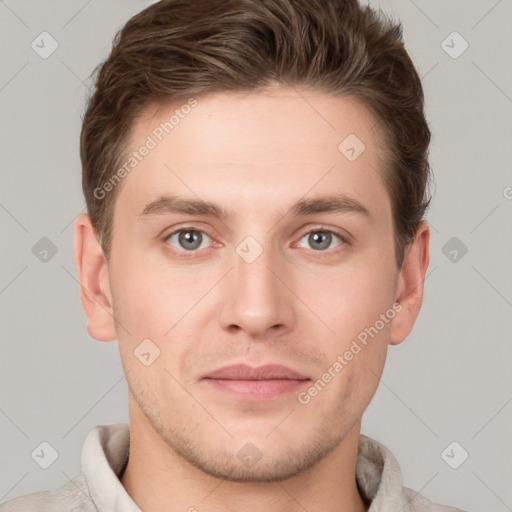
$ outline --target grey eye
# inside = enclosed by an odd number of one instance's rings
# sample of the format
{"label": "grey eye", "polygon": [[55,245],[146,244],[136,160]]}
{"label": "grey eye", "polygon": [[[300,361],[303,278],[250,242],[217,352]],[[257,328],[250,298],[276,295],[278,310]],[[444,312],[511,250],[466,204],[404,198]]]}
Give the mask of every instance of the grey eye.
{"label": "grey eye", "polygon": [[317,231],[312,231],[303,236],[301,239],[307,238],[307,242],[313,249],[322,251],[330,247],[333,240],[333,236],[341,241],[341,239],[335,234],[329,231],[315,230]]}
{"label": "grey eye", "polygon": [[203,243],[205,239],[209,239],[208,235],[203,232],[198,230],[188,229],[182,229],[173,233],[167,238],[168,242],[176,248],[188,251],[192,251],[201,248]]}

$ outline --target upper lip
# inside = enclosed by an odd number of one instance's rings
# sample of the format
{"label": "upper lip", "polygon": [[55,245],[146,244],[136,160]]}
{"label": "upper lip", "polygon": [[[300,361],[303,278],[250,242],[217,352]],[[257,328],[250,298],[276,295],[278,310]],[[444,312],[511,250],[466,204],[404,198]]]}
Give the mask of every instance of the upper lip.
{"label": "upper lip", "polygon": [[244,380],[265,380],[276,379],[299,380],[310,380],[306,376],[285,366],[276,364],[269,364],[257,367],[252,367],[246,364],[235,364],[226,366],[213,371],[204,376],[205,379]]}

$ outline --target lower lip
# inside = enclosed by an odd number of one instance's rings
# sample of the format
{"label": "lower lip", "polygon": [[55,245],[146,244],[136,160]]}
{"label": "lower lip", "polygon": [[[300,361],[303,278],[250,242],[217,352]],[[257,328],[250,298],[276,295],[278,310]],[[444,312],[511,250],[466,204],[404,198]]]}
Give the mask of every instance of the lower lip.
{"label": "lower lip", "polygon": [[271,399],[286,394],[297,391],[310,381],[306,380],[274,379],[264,380],[234,380],[212,379],[204,379],[209,385],[219,390],[245,399],[260,400]]}

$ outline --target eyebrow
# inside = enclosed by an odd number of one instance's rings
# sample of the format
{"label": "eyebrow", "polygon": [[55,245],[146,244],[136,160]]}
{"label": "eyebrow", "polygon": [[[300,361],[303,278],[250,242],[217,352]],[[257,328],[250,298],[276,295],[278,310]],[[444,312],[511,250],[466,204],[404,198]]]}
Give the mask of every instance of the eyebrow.
{"label": "eyebrow", "polygon": [[[181,198],[177,196],[163,196],[156,200],[147,204],[137,217],[142,220],[150,216],[174,213],[202,216],[208,216],[217,218],[223,220],[232,218],[232,213],[219,206],[214,203],[197,199]],[[292,216],[297,217],[310,215],[318,213],[358,213],[368,217],[370,216],[370,212],[363,204],[356,200],[343,194],[335,194],[314,198],[300,200],[293,205],[289,212]]]}

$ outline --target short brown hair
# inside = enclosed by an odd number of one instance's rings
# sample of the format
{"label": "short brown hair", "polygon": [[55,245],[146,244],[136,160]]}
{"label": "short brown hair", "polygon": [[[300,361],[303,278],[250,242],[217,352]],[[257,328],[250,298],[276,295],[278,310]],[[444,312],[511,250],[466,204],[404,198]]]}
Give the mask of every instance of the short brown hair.
{"label": "short brown hair", "polygon": [[405,249],[413,239],[430,201],[427,195],[429,176],[428,151],[430,132],[424,113],[424,99],[421,81],[403,44],[401,25],[369,7],[362,7],[354,0],[163,0],[132,17],[116,36],[109,57],[96,70],[96,82],[84,116],[80,144],[83,189],[89,214],[105,255],[109,257],[112,235],[113,208],[120,186],[99,198],[97,192],[116,172],[123,159],[123,154],[134,120],[150,104],[166,104],[191,96],[214,92],[261,90],[272,83],[310,87],[329,94],[359,98],[379,121],[387,147],[385,181],[392,205],[396,261],[401,267]]}

